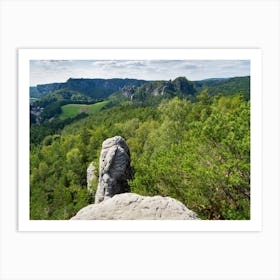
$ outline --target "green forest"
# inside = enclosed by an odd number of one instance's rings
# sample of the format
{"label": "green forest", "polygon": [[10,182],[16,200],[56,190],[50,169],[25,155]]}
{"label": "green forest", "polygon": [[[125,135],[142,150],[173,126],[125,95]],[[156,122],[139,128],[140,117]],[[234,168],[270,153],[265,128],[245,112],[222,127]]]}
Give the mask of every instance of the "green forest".
{"label": "green forest", "polygon": [[[98,84],[98,96],[94,99],[94,89],[89,92],[91,97],[73,100],[73,97],[87,96],[77,84],[73,89],[60,89],[42,94],[36,91],[36,102],[32,101],[30,121],[30,219],[41,220],[60,220],[72,218],[82,207],[94,202],[94,195],[87,192],[86,169],[92,161],[97,168],[95,172],[98,177],[99,157],[102,143],[106,138],[119,135],[125,138],[130,148],[133,178],[129,183],[132,192],[142,195],[155,196],[153,195],[169,196],[178,200],[197,213],[201,220],[239,220],[250,219],[250,77],[244,77],[211,81],[191,82],[182,76],[172,81],[159,81],[147,82],[134,80],[130,85],[128,81],[119,88],[106,91],[106,96],[101,97],[102,85]],[[76,110],[65,117],[65,104],[96,104],[99,109],[89,113]],[[62,92],[66,98],[57,98]],[[96,179],[93,189],[98,188]]]}

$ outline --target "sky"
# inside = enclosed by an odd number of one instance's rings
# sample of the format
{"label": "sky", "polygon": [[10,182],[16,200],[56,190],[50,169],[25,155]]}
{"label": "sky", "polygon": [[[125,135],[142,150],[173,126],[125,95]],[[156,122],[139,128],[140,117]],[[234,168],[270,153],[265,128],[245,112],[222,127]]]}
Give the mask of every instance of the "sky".
{"label": "sky", "polygon": [[35,86],[39,84],[44,84],[58,82],[65,82],[70,78],[131,78],[149,80],[172,80],[179,76],[183,76],[192,81],[200,80],[210,78],[224,78],[240,76],[246,76],[250,75],[250,60],[30,60],[30,86]]}

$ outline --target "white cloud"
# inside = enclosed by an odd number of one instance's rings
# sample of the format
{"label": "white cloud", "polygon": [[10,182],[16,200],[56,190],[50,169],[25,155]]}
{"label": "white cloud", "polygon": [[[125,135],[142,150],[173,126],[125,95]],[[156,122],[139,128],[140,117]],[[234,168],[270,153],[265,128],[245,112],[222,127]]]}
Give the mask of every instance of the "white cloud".
{"label": "white cloud", "polygon": [[149,80],[166,80],[173,79],[179,76],[185,76],[190,80],[199,80],[208,78],[241,76],[250,75],[250,62],[242,60],[34,60],[30,62],[30,85],[58,82],[65,82],[69,77],[76,78],[133,78]]}

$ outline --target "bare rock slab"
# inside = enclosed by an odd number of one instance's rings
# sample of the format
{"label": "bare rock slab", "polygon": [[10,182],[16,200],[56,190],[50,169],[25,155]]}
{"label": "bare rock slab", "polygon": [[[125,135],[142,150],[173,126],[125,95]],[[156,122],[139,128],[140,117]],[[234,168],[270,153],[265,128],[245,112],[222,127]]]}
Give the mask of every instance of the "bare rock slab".
{"label": "bare rock slab", "polygon": [[91,204],[81,209],[71,220],[199,220],[197,214],[190,210],[182,203],[174,199],[169,197],[155,196],[151,197],[147,196],[142,196],[132,193],[124,193],[122,194],[118,194],[97,204]]}

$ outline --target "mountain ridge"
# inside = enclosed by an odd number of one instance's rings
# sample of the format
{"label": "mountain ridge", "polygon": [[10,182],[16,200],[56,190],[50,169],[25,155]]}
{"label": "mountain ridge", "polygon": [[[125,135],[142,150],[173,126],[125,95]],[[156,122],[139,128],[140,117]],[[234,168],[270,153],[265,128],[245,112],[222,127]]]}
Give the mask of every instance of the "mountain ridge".
{"label": "mountain ridge", "polygon": [[178,77],[173,80],[164,80],[150,81],[146,80],[113,78],[112,79],[86,78],[69,78],[65,83],[58,83],[40,84],[30,87],[30,98],[42,98],[53,92],[61,90],[74,91],[94,99],[104,99],[116,92],[122,91],[128,98],[134,93],[136,88],[142,87],[143,91],[141,92],[151,93],[151,89],[153,95],[161,95],[165,93],[173,95],[174,92],[191,97],[205,89],[207,89],[210,96],[219,93],[228,95],[236,93],[236,91],[242,91],[247,100],[250,99],[250,76],[241,76],[243,77],[221,78],[211,78],[195,81],[191,81],[184,77]]}
{"label": "mountain ridge", "polygon": [[117,78],[107,79],[100,79],[78,78],[69,78],[66,82],[60,83],[39,84],[35,86],[30,87],[30,97],[43,97],[50,93],[55,91],[64,89],[65,90],[70,90],[77,91],[83,94],[85,94],[91,97],[98,98],[106,98],[112,93],[118,90],[124,86],[130,84],[128,85],[133,85],[138,86],[142,84],[148,82],[144,80],[130,79],[121,79]]}

